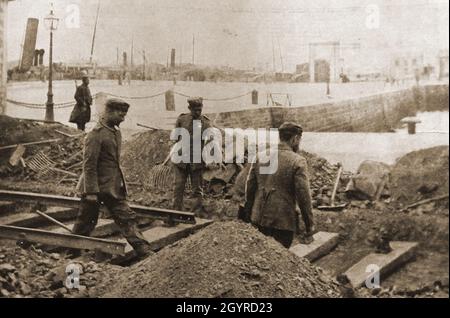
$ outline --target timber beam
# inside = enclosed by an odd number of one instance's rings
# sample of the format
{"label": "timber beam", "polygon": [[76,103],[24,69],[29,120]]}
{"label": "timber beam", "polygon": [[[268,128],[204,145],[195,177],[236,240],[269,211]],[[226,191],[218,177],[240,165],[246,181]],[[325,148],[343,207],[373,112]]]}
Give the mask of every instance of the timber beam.
{"label": "timber beam", "polygon": [[17,240],[43,244],[51,246],[56,246],[76,249],[85,250],[95,250],[114,255],[124,255],[125,251],[126,243],[115,241],[88,237],[77,235],[52,232],[42,230],[25,228],[20,227],[0,225],[0,237],[8,239]]}

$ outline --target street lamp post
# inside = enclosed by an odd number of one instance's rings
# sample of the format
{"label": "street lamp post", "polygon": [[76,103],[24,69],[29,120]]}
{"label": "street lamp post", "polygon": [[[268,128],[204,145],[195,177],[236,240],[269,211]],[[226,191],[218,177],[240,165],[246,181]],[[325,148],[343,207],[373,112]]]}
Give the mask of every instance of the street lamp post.
{"label": "street lamp post", "polygon": [[50,29],[50,40],[49,63],[49,69],[48,88],[46,108],[45,119],[47,121],[54,121],[54,110],[53,93],[52,89],[53,71],[53,31],[57,30],[59,19],[54,15],[53,8],[49,14],[44,20],[46,26],[49,31]]}

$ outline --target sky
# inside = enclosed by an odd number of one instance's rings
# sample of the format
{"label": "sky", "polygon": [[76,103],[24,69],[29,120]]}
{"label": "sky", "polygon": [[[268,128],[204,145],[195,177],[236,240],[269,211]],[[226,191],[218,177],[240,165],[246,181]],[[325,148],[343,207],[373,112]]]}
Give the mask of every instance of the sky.
{"label": "sky", "polygon": [[[308,61],[308,44],[312,42],[340,41],[343,46],[341,54],[347,63],[381,65],[394,55],[409,53],[435,56],[438,50],[449,48],[449,17],[447,0],[230,0],[100,0],[100,11],[93,58],[103,64],[116,63],[117,50],[130,52],[133,41],[135,65],[141,63],[144,49],[148,61],[166,64],[169,49],[175,48],[177,52],[176,62],[192,62],[193,37],[195,37],[195,64],[222,65],[250,69],[255,67],[293,72],[296,64]],[[54,36],[54,60],[61,61],[89,60],[98,0],[53,0],[54,11],[61,20],[59,27]],[[27,18],[32,17],[40,19],[37,47],[48,50],[49,36],[42,19],[49,13],[51,0],[16,0],[9,3],[7,25],[8,61],[19,60]],[[317,57],[331,57],[331,48],[323,47],[316,50]],[[359,51],[351,48],[354,43],[361,45]],[[375,19],[377,9],[379,14]]]}

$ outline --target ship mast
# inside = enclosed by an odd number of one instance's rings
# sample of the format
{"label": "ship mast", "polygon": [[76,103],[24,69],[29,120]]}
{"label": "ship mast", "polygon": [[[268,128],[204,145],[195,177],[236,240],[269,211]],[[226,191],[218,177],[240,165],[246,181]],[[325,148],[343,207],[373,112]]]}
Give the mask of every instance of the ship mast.
{"label": "ship mast", "polygon": [[93,58],[94,48],[96,33],[98,21],[100,6],[100,0],[98,2],[96,17],[93,34],[92,41],[90,57],[90,64],[94,63],[93,62]]}

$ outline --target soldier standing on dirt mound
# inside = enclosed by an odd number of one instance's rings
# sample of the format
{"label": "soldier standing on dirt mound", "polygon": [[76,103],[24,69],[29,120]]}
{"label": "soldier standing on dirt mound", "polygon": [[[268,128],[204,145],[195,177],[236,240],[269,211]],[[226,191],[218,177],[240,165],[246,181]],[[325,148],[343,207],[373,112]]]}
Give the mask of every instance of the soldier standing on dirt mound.
{"label": "soldier standing on dirt mound", "polygon": [[72,112],[70,117],[69,122],[76,123],[79,130],[84,131],[86,123],[90,122],[91,116],[91,112],[92,98],[90,90],[88,86],[89,84],[89,77],[87,74],[83,74],[82,79],[82,85],[78,86],[74,97],[76,101],[76,104]]}
{"label": "soldier standing on dirt mound", "polygon": [[296,209],[296,202],[300,208],[301,214],[306,227],[305,239],[307,244],[313,241],[314,227],[309,180],[307,173],[307,161],[297,153],[303,130],[301,126],[294,123],[286,122],[281,125],[279,129],[280,142],[278,146],[278,168],[273,174],[261,174],[259,169],[262,164],[257,161],[250,168],[245,187],[245,203],[239,214],[239,218],[252,223],[264,234],[272,237],[287,248],[291,247],[295,232],[299,233],[300,217],[299,213]]}
{"label": "soldier standing on dirt mound", "polygon": [[89,236],[94,229],[98,220],[100,203],[104,204],[111,213],[111,215],[121,232],[140,257],[145,257],[151,254],[150,246],[137,227],[136,216],[127,203],[126,199],[127,191],[124,176],[120,166],[121,133],[118,127],[124,120],[130,105],[119,99],[110,99],[106,101],[104,115],[95,128],[86,135],[84,150],[83,173],[79,183],[79,189],[82,195],[78,217],[73,230],[74,234]]}
{"label": "soldier standing on dirt mound", "polygon": [[[175,128],[184,128],[189,132],[190,140],[190,161],[186,163],[182,162],[174,164],[175,166],[175,179],[174,194],[173,209],[182,211],[184,209],[183,204],[183,197],[186,183],[188,176],[190,177],[193,195],[195,199],[194,205],[191,209],[191,211],[201,212],[203,208],[202,190],[201,186],[202,182],[202,174],[206,166],[202,158],[200,163],[194,163],[193,158],[195,149],[193,146],[193,124],[201,124],[201,135],[207,129],[212,127],[210,120],[206,116],[202,115],[203,103],[203,99],[200,97],[196,97],[188,99],[190,113],[181,114],[176,121]],[[205,144],[203,139],[201,142],[201,152]]]}

